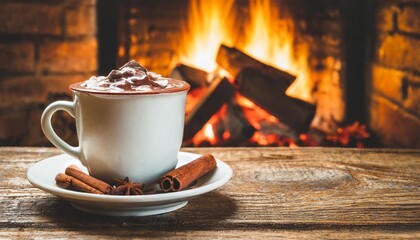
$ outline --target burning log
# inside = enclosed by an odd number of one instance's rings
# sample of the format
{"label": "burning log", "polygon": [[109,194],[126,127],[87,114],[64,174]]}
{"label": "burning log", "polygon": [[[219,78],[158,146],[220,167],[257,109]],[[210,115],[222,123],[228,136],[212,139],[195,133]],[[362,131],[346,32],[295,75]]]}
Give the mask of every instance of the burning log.
{"label": "burning log", "polygon": [[284,91],[279,91],[279,89],[273,87],[270,83],[276,80],[274,76],[261,73],[259,69],[247,68],[240,72],[235,80],[239,87],[238,92],[249,99],[288,126],[294,130],[300,132],[307,130],[314,116],[316,109],[314,105],[293,97],[287,96]]}
{"label": "burning log", "polygon": [[271,76],[270,83],[274,89],[284,92],[294,81],[296,77],[286,72],[261,62],[239,50],[236,48],[227,46],[222,44],[219,49],[217,54],[216,61],[220,66],[231,74],[235,77],[244,69],[250,67],[257,69],[265,75]]}
{"label": "burning log", "polygon": [[224,145],[231,146],[239,146],[247,141],[252,137],[256,130],[249,122],[245,116],[242,109],[235,101],[231,101],[227,106],[226,113],[225,117],[221,119],[221,121],[216,127],[216,135],[218,139],[223,139]]}
{"label": "burning log", "polygon": [[235,90],[232,84],[225,78],[221,78],[214,80],[203,96],[191,112],[187,115],[185,123],[184,132],[184,140],[191,140],[194,136],[215,113],[226,103],[231,100],[235,93]]}
{"label": "burning log", "polygon": [[192,89],[202,87],[208,86],[207,78],[209,74],[205,71],[188,65],[182,64],[178,64],[173,70],[171,73],[171,78],[183,80],[189,83],[190,84]]}

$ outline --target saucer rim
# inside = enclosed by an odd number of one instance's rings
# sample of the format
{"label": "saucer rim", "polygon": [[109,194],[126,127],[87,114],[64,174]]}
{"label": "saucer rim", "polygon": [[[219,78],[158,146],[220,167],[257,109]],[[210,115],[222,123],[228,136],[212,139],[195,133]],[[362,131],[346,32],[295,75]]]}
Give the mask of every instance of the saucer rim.
{"label": "saucer rim", "polygon": [[[202,183],[203,185],[190,189],[175,192],[152,194],[133,196],[126,196],[104,195],[94,194],[74,191],[61,188],[56,185],[45,183],[35,178],[33,171],[40,165],[44,164],[49,161],[61,161],[64,163],[72,161],[79,161],[67,154],[61,154],[55,156],[43,159],[32,165],[27,172],[27,179],[32,185],[55,196],[64,198],[70,201],[102,202],[105,203],[143,203],[166,202],[171,202],[185,200],[214,190],[222,186],[228,182],[233,175],[233,171],[229,165],[218,159],[216,159],[218,168],[214,171],[222,171],[222,176],[214,182],[209,184]],[[180,151],[178,154],[178,158],[190,156],[195,159],[203,155],[194,153]],[[187,160],[187,163],[193,160]]]}

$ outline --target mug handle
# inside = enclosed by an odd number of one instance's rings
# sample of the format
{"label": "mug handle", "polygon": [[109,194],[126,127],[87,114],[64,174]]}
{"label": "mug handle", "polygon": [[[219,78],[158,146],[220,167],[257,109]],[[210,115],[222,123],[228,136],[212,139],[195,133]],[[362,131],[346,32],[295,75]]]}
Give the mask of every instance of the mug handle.
{"label": "mug handle", "polygon": [[[81,151],[80,146],[75,147],[70,145],[64,141],[57,135],[53,129],[51,122],[52,115],[59,110],[63,110],[69,113],[73,117],[75,117],[75,108],[77,101],[76,95],[73,102],[67,101],[57,101],[50,104],[44,111],[41,118],[41,127],[45,135],[53,145],[60,149],[66,153],[82,161],[80,155],[81,157]],[[86,164],[82,162],[83,166]]]}

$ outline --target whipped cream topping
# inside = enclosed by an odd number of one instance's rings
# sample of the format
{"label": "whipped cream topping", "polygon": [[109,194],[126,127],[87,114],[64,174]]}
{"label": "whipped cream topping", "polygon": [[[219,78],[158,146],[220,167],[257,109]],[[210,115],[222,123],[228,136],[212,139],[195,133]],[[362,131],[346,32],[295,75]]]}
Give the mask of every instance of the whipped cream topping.
{"label": "whipped cream topping", "polygon": [[117,70],[113,70],[106,76],[93,76],[88,80],[81,84],[81,87],[97,91],[112,92],[134,91],[145,92],[156,90],[172,88],[179,87],[174,81],[170,81],[170,79],[162,77],[161,75],[153,72],[148,71],[135,60],[132,60],[127,63]]}

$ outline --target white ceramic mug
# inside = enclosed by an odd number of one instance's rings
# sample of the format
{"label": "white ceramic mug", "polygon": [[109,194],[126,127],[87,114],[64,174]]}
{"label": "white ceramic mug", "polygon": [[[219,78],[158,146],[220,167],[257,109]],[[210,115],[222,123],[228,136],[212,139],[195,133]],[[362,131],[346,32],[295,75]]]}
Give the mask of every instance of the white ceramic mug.
{"label": "white ceramic mug", "polygon": [[[57,147],[66,153],[80,160],[93,176],[108,182],[115,178],[122,178],[129,177],[131,181],[146,183],[153,181],[174,168],[178,162],[177,157],[182,141],[183,133],[186,95],[190,85],[182,81],[174,80],[181,83],[180,87],[148,93],[102,92],[81,88],[79,83],[73,84],[69,87],[74,93],[74,101],[56,101],[48,106],[43,113],[41,120],[42,129],[47,138]],[[51,117],[57,110],[63,110],[75,117],[79,146],[71,146],[58,137],[51,126]]]}

